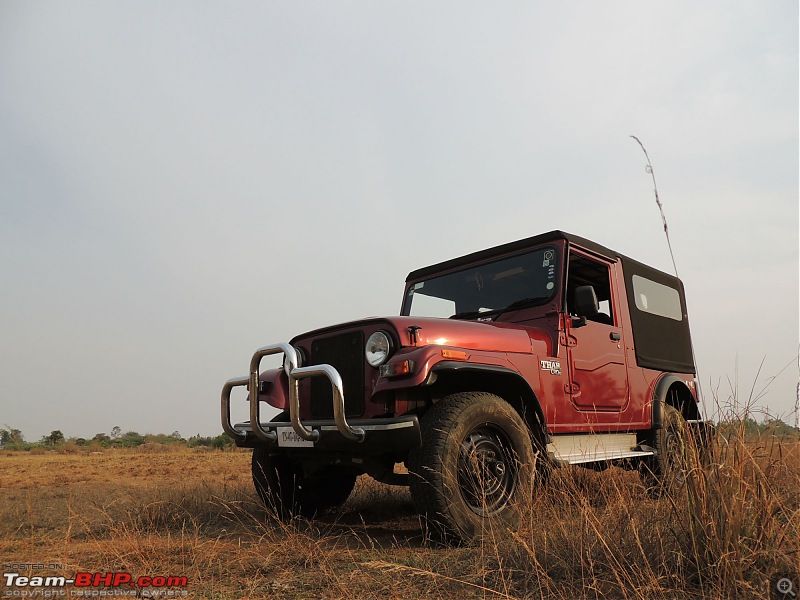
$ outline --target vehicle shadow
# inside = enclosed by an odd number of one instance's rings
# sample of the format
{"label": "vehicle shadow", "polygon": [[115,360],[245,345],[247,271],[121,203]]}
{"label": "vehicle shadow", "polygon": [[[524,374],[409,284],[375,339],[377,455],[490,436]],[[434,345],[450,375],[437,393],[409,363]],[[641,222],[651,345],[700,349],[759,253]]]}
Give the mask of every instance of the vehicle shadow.
{"label": "vehicle shadow", "polygon": [[317,517],[315,525],[324,534],[337,536],[347,541],[348,546],[377,548],[406,547],[421,547],[427,542],[420,519],[413,505],[408,488],[382,484],[366,476],[360,477],[352,494],[342,507]]}

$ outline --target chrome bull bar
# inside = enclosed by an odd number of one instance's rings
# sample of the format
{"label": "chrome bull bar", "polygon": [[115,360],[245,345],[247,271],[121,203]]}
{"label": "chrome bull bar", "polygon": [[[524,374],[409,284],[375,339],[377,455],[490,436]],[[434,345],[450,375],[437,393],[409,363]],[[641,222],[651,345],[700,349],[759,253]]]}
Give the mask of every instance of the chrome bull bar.
{"label": "chrome bull bar", "polygon": [[234,387],[249,386],[250,396],[250,424],[253,432],[260,440],[270,443],[277,440],[277,432],[263,429],[261,423],[259,393],[259,383],[260,363],[265,356],[282,353],[284,357],[283,367],[289,382],[289,411],[292,428],[298,436],[305,440],[314,442],[319,439],[320,431],[306,428],[300,418],[299,379],[322,376],[329,380],[332,386],[334,421],[337,429],[342,436],[352,441],[360,442],[364,440],[365,432],[362,428],[352,427],[346,422],[343,387],[341,376],[335,368],[327,364],[298,367],[296,350],[289,344],[279,343],[258,348],[252,357],[248,376],[229,379],[223,387],[221,398],[221,418],[224,431],[233,438],[242,440],[246,439],[246,432],[235,428],[230,419],[230,396]]}

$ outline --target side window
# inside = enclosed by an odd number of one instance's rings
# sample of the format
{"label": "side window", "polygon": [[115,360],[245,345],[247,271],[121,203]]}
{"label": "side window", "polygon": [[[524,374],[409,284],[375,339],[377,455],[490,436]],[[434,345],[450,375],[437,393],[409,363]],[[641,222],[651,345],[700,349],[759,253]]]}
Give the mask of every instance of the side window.
{"label": "side window", "polygon": [[567,291],[567,309],[570,315],[578,316],[575,305],[575,289],[584,286],[592,286],[597,299],[599,311],[595,314],[584,314],[588,320],[610,325],[614,324],[609,268],[607,264],[594,260],[572,251],[569,256]]}
{"label": "side window", "polygon": [[679,321],[683,318],[679,292],[675,289],[634,274],[632,281],[636,308],[641,311]]}

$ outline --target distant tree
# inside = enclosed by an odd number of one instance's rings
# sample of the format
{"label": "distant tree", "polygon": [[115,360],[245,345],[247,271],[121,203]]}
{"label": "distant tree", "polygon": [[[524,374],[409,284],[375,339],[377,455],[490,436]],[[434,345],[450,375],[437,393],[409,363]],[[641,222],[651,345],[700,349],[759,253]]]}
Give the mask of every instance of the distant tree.
{"label": "distant tree", "polygon": [[742,424],[745,434],[759,434],[761,429],[758,422],[751,416],[744,416],[746,417],[742,420]]}
{"label": "distant tree", "polygon": [[188,443],[187,445],[191,448],[199,446],[203,446],[207,447],[211,445],[212,438],[208,437],[200,436],[200,434],[196,434],[188,439]]}
{"label": "distant tree", "polygon": [[118,426],[114,426],[111,431],[111,432],[110,436],[112,440],[114,440],[118,439],[121,435],[121,428]]}
{"label": "distant tree", "polygon": [[779,437],[797,437],[800,432],[797,428],[784,422],[781,418],[766,418],[764,424],[764,431],[772,435]]}
{"label": "distant tree", "polygon": [[748,439],[755,439],[765,435],[776,437],[792,437],[796,438],[800,437],[800,430],[786,423],[781,418],[773,418],[768,415],[760,422],[750,415],[743,416],[728,420],[721,421],[717,426],[717,430],[722,437],[729,439],[733,437],[742,436]]}
{"label": "distant tree", "polygon": [[23,449],[25,443],[23,433],[18,429],[14,429],[7,425],[6,424],[6,429],[0,429],[0,445],[4,448],[12,450],[19,449]]}
{"label": "distant tree", "polygon": [[108,447],[111,441],[109,436],[104,433],[97,433],[92,439],[92,441],[97,443],[104,447]]}
{"label": "distant tree", "polygon": [[168,445],[183,445],[187,443],[187,440],[185,440],[181,437],[179,432],[176,431],[171,434],[166,434],[162,433],[156,434],[146,434],[144,437],[146,442],[153,442]]}
{"label": "distant tree", "polygon": [[212,448],[219,449],[223,449],[227,447],[233,446],[234,442],[232,438],[225,434],[220,434],[212,439],[210,444]]}
{"label": "distant tree", "polygon": [[146,441],[145,437],[137,432],[133,431],[128,431],[114,441],[114,445],[118,445],[127,448],[136,447],[145,443]]}
{"label": "distant tree", "polygon": [[59,430],[54,430],[48,435],[44,435],[38,443],[38,445],[52,448],[59,444],[64,442],[64,437],[63,433]]}

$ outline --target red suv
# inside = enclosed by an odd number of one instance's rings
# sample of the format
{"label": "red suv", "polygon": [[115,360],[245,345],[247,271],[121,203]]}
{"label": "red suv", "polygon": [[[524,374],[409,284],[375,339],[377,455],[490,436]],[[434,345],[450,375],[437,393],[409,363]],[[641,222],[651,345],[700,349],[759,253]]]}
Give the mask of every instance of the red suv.
{"label": "red suv", "polygon": [[[261,498],[281,515],[309,514],[344,503],[358,475],[365,473],[381,482],[410,486],[414,505],[436,531],[463,539],[475,538],[489,522],[511,522],[515,505],[532,476],[562,464],[642,466],[661,485],[679,473],[677,460],[694,430],[701,441],[709,429],[698,408],[694,361],[682,281],[575,235],[554,231],[412,271],[407,278],[400,316],[364,319],[303,333],[288,342],[260,347],[251,358],[248,376],[228,380],[222,391],[222,426],[240,447],[253,447],[253,479]],[[250,422],[233,425],[230,418],[230,391],[238,385],[249,389]],[[261,371],[262,357],[282,353],[284,367]],[[262,402],[283,411],[268,423],[261,419]],[[396,463],[404,463],[408,473],[397,473]]]}

